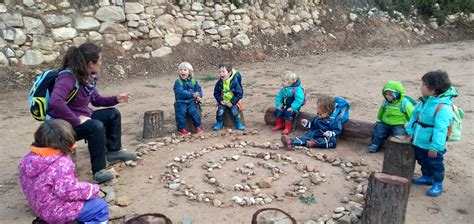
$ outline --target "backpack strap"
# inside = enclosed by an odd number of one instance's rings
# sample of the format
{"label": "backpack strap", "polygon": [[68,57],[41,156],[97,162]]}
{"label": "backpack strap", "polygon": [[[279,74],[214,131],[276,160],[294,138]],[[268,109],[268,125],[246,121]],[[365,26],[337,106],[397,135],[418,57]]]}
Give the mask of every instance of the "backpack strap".
{"label": "backpack strap", "polygon": [[[448,140],[450,135],[451,135],[453,125],[454,121],[454,117],[453,119],[448,127],[448,131],[447,133],[446,140]],[[443,105],[441,102],[437,107],[434,114],[434,118],[436,118],[436,116],[442,107]],[[455,110],[455,106],[453,104],[452,107],[453,111]]]}
{"label": "backpack strap", "polygon": [[[178,81],[181,87],[185,86],[184,85],[184,84],[181,78],[178,78]],[[197,83],[195,79],[193,78],[191,78],[191,82],[193,86],[194,88],[196,84]]]}
{"label": "backpack strap", "polygon": [[[77,94],[80,88],[79,83],[76,77],[75,79],[75,86],[73,90],[71,92],[66,98],[66,103],[69,103]],[[73,74],[72,70],[66,69],[65,70],[59,71],[58,76],[65,74],[63,73],[68,73]]]}

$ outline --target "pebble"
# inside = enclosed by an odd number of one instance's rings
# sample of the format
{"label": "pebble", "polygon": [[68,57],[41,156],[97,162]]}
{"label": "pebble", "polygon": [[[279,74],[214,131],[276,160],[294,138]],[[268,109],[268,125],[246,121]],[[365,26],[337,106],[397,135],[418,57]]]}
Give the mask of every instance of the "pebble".
{"label": "pebble", "polygon": [[238,155],[234,155],[233,157],[232,155],[232,160],[236,161],[239,160],[240,156]]}
{"label": "pebble", "polygon": [[339,207],[335,209],[334,212],[336,213],[340,213],[346,210],[345,209],[344,207]]}
{"label": "pebble", "polygon": [[216,199],[213,200],[213,205],[216,207],[220,206],[222,203],[220,200]]}
{"label": "pebble", "polygon": [[131,204],[132,203],[132,199],[126,196],[121,196],[116,199],[116,204],[122,207],[125,207]]}
{"label": "pebble", "polygon": [[342,203],[348,203],[349,201],[350,200],[346,197],[342,197],[340,201]]}

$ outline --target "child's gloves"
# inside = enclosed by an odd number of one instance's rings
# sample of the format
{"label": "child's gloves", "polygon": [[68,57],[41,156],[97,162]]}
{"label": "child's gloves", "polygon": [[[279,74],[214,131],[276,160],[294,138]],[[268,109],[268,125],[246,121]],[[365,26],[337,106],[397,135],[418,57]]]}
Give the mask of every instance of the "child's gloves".
{"label": "child's gloves", "polygon": [[305,127],[308,125],[308,120],[306,119],[302,119],[301,121],[301,125]]}
{"label": "child's gloves", "polygon": [[334,134],[335,133],[331,131],[327,131],[323,133],[323,137],[324,136],[328,138],[331,138]]}

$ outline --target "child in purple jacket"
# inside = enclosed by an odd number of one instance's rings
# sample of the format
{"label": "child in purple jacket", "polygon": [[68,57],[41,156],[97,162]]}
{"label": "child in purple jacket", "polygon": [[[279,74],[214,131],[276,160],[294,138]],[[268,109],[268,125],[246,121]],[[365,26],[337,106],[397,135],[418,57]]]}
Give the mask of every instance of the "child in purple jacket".
{"label": "child in purple jacket", "polygon": [[78,181],[75,174],[75,166],[69,154],[75,150],[75,134],[70,124],[62,119],[56,119],[47,121],[40,125],[34,136],[35,140],[31,147],[31,151],[22,158],[18,167],[20,175],[20,185],[29,204],[35,214],[48,223],[64,223],[75,221],[90,223],[108,223],[109,211],[107,203],[104,200],[97,198],[99,190],[99,185]]}

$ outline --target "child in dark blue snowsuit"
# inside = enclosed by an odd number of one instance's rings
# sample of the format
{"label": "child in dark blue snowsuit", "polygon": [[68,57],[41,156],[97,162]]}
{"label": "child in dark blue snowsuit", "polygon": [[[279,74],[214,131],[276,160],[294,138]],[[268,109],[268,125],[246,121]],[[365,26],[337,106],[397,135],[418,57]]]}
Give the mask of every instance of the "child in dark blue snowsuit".
{"label": "child in dark blue snowsuit", "polygon": [[342,122],[337,121],[329,116],[334,112],[335,108],[335,101],[333,97],[327,96],[322,96],[318,99],[317,106],[317,115],[311,123],[307,119],[302,119],[301,124],[305,127],[309,129],[304,135],[293,138],[283,135],[281,139],[284,145],[285,149],[289,150],[293,148],[293,146],[302,146],[318,148],[335,148],[337,143],[337,137],[342,131]]}
{"label": "child in dark blue snowsuit", "polygon": [[201,126],[201,119],[199,111],[199,105],[197,105],[201,102],[202,94],[202,90],[197,80],[193,79],[193,68],[191,64],[187,62],[182,62],[179,66],[179,78],[175,82],[174,86],[175,100],[175,111],[177,126],[179,133],[183,135],[189,134],[189,131],[185,129],[186,127],[186,115],[189,115],[192,119],[197,134],[204,132]]}

